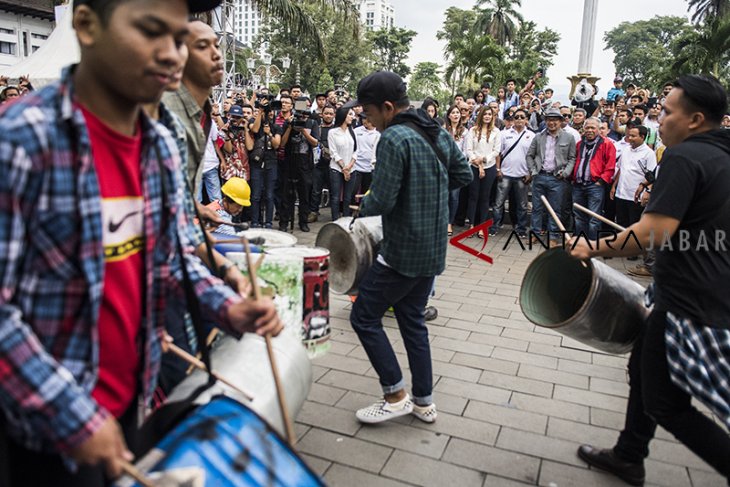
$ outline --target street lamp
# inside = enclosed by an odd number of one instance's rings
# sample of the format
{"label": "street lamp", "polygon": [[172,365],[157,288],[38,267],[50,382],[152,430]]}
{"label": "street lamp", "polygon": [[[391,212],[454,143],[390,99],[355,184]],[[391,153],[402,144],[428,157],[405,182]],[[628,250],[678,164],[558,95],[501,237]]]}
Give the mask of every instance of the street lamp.
{"label": "street lamp", "polygon": [[[281,61],[283,69],[279,70],[277,66],[272,64],[273,58],[271,54],[265,52],[260,56],[263,63],[259,68],[265,68],[265,73],[266,87],[269,87],[271,75],[271,67],[273,66],[282,73],[288,70],[291,65],[291,59],[288,55],[282,58]],[[256,60],[250,57],[247,61],[247,67],[251,73],[252,78],[255,71],[259,71],[256,68]]]}

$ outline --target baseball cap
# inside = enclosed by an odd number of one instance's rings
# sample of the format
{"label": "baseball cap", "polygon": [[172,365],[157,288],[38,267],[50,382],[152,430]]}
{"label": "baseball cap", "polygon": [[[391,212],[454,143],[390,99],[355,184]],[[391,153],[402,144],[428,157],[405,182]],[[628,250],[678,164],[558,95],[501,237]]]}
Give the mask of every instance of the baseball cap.
{"label": "baseball cap", "polygon": [[550,108],[545,111],[544,116],[546,118],[557,118],[562,119],[563,117],[559,109],[555,108]]}
{"label": "baseball cap", "polygon": [[620,76],[616,76],[614,79],[614,83],[619,82],[623,82],[623,78]]}
{"label": "baseball cap", "polygon": [[240,105],[232,105],[229,111],[229,117],[242,117],[244,116],[242,108]]}
{"label": "baseball cap", "polygon": [[344,105],[344,107],[351,108],[355,106],[368,104],[381,105],[387,101],[396,103],[408,100],[406,84],[398,74],[392,72],[380,71],[371,74],[362,79],[359,83],[357,89],[357,99],[352,100]]}
{"label": "baseball cap", "polygon": [[[210,11],[218,7],[222,2],[222,0],[187,0],[188,7],[191,14],[206,12]],[[81,5],[93,5],[96,0],[74,0],[74,7]]]}

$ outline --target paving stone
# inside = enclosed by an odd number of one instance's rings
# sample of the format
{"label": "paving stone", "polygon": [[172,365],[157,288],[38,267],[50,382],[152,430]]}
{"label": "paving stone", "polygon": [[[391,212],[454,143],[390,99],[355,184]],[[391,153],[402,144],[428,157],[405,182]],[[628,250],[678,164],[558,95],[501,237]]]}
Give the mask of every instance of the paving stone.
{"label": "paving stone", "polygon": [[475,333],[471,333],[468,339],[469,342],[482,343],[499,347],[516,350],[524,352],[528,349],[529,342],[514,339],[503,336],[497,336],[489,334]]}
{"label": "paving stone", "polygon": [[432,363],[434,375],[453,378],[469,382],[477,382],[479,379],[482,372],[479,369],[471,367],[459,365],[452,363],[446,363],[434,360]]}
{"label": "paving stone", "polygon": [[451,328],[455,328],[472,332],[494,335],[497,336],[501,334],[505,327],[478,322],[469,322],[450,318],[446,324],[446,327]]}
{"label": "paving stone", "polygon": [[297,417],[297,421],[301,423],[336,432],[349,435],[353,435],[360,429],[361,425],[357,420],[352,412],[343,409],[309,401],[305,401]]}
{"label": "paving stone", "polygon": [[318,475],[322,477],[332,464],[330,461],[314,456],[303,453],[299,453],[300,456],[311,469]]}
{"label": "paving stone", "polygon": [[712,473],[702,470],[690,468],[689,473],[692,483],[694,487],[727,487],[727,481],[718,474],[716,473]]}
{"label": "paving stone", "polygon": [[392,453],[392,449],[343,435],[333,433],[316,428],[312,428],[296,446],[299,451],[323,458],[345,465],[360,468],[375,473],[381,470]]}
{"label": "paving stone", "polygon": [[527,364],[520,364],[517,376],[539,380],[555,384],[559,384],[582,389],[589,389],[589,377],[568,372],[564,372]]}
{"label": "paving stone", "polygon": [[545,487],[552,487],[556,485],[560,487],[585,487],[590,486],[613,487],[625,487],[626,485],[623,481],[609,474],[596,470],[591,470],[543,460],[539,480],[539,485]]}
{"label": "paving stone", "polygon": [[492,474],[488,474],[482,487],[523,487],[527,485],[535,485],[535,482],[526,483],[500,477]]}
{"label": "paving stone", "polygon": [[535,326],[524,318],[521,314],[520,317],[515,319],[508,319],[485,315],[483,315],[478,322],[506,328],[510,328],[530,331],[534,330]]}
{"label": "paving stone", "polygon": [[428,331],[430,336],[436,336],[458,340],[467,340],[470,334],[470,331],[445,326],[439,327],[430,326]]}
{"label": "paving stone", "polygon": [[528,351],[531,353],[559,358],[567,359],[579,362],[591,363],[591,355],[590,353],[578,350],[573,350],[559,346],[548,345],[540,343],[531,342]]}
{"label": "paving stone", "polygon": [[303,424],[295,421],[294,426],[294,433],[297,440],[298,441],[312,428],[308,425]]}
{"label": "paving stone", "polygon": [[415,418],[410,424],[410,426],[444,434],[454,437],[468,440],[487,445],[495,445],[500,428],[500,426],[494,425],[452,414],[447,413],[441,410],[440,404],[437,404],[438,414],[437,420],[433,423],[425,423]]}
{"label": "paving stone", "polygon": [[656,484],[668,487],[690,487],[692,486],[686,466],[674,465],[654,460],[650,458],[645,461],[646,477],[646,482],[650,484]]}
{"label": "paving stone", "polygon": [[379,425],[366,425],[361,428],[355,436],[364,440],[436,459],[440,458],[449,440],[449,436],[440,433],[405,425],[387,422]]}
{"label": "paving stone", "polygon": [[500,448],[538,457],[554,460],[563,463],[579,466],[583,466],[584,462],[577,457],[575,444],[572,442],[558,439],[539,434],[522,431],[504,427],[500,431],[496,446]]}
{"label": "paving stone", "polygon": [[579,404],[611,410],[617,412],[625,412],[626,408],[626,399],[601,393],[582,390],[556,384],[553,398]]}
{"label": "paving stone", "polygon": [[342,465],[334,464],[327,472],[324,478],[328,485],[332,487],[351,487],[356,486],[379,487],[406,487],[415,484],[409,484],[379,476],[360,470]]}
{"label": "paving stone", "polygon": [[510,404],[521,410],[533,412],[557,418],[561,418],[577,422],[588,423],[590,418],[590,408],[586,406],[545,398],[543,398],[532,395],[514,392],[510,401]]}
{"label": "paving stone", "polygon": [[328,386],[314,382],[311,385],[310,391],[307,400],[332,406],[338,402],[347,391],[343,389]]}
{"label": "paving stone", "polygon": [[625,412],[620,412],[610,411],[599,408],[591,408],[591,419],[590,424],[601,427],[609,428],[617,431],[623,428],[625,421]]}
{"label": "paving stone", "polygon": [[575,452],[581,444],[587,443],[600,448],[610,448],[615,444],[618,438],[618,432],[614,430],[576,422],[554,417],[550,417],[548,423],[548,427],[547,436],[567,440],[573,442]]}
{"label": "paving stone", "polygon": [[354,344],[336,340],[330,340],[331,347],[327,354],[347,355],[355,349],[357,348],[357,344]]}
{"label": "paving stone", "polygon": [[627,375],[625,370],[618,369],[616,368],[573,361],[574,360],[560,359],[558,361],[558,370],[574,373],[591,377],[597,377],[620,382],[626,380]]}
{"label": "paving stone", "polygon": [[438,337],[432,342],[433,346],[457,352],[461,352],[488,357],[492,355],[494,347],[478,343],[467,342]]}
{"label": "paving stone", "polygon": [[481,310],[478,312],[468,312],[462,309],[447,309],[439,309],[439,315],[448,318],[454,318],[466,321],[470,321],[475,322],[479,321],[482,315]]}
{"label": "paving stone", "polygon": [[381,394],[381,389],[377,380],[360,375],[335,370],[331,370],[317,381],[322,384],[349,390],[377,396]]}
{"label": "paving stone", "polygon": [[[462,353],[455,353],[450,363],[453,363],[473,367],[479,369],[492,371],[510,375],[516,375],[520,365],[517,363],[486,357]],[[588,380],[589,379],[585,378],[587,384]]]}
{"label": "paving stone", "polygon": [[613,355],[599,354],[593,354],[592,361],[593,359],[593,364],[606,366],[613,367],[621,369],[626,370],[628,366],[628,355],[617,356]]}
{"label": "paving stone", "polygon": [[508,405],[500,405],[490,404],[472,400],[467,405],[463,416],[476,419],[497,425],[505,426],[541,434],[545,434],[547,423],[547,416],[526,411],[522,411]]}
{"label": "paving stone", "polygon": [[558,360],[557,358],[538,355],[527,352],[520,352],[499,347],[497,347],[492,354],[493,358],[528,364],[552,369],[556,369],[558,365]]}
{"label": "paving stone", "polygon": [[590,379],[590,390],[593,391],[617,396],[625,398],[628,398],[629,392],[629,384],[626,382],[618,382],[594,377]]}
{"label": "paving stone", "polygon": [[423,487],[440,487],[451,485],[462,487],[478,487],[482,485],[484,478],[484,474],[475,470],[461,467],[442,461],[433,460],[409,453],[396,450],[388,461],[382,472],[386,476],[413,483]]}
{"label": "paving stone", "polygon": [[479,313],[480,311],[483,315],[494,316],[504,318],[509,318],[512,311],[498,308],[491,306],[487,307],[476,305],[462,305],[459,310],[459,311]]}
{"label": "paving stone", "polygon": [[546,382],[509,375],[500,374],[495,372],[487,371],[483,371],[478,383],[501,388],[512,391],[517,391],[548,398],[552,396],[553,388],[553,384]]}
{"label": "paving stone", "polygon": [[497,404],[506,404],[511,396],[511,392],[506,390],[494,387],[471,383],[449,378],[442,378],[436,384],[434,388],[435,392],[448,394],[459,397]]}
{"label": "paving stone", "polygon": [[540,460],[526,455],[458,439],[451,439],[442,459],[453,463],[489,473],[521,481],[534,483],[538,476]]}
{"label": "paving stone", "polygon": [[559,335],[538,333],[531,331],[507,328],[502,332],[502,336],[532,343],[541,343],[547,345],[556,346],[560,345],[561,338]]}

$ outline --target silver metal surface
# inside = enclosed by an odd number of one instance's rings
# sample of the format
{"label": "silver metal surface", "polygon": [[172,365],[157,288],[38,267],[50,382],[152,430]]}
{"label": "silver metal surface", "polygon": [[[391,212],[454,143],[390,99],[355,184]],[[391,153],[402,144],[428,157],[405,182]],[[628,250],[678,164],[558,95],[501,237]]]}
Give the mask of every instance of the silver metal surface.
{"label": "silver metal surface", "polygon": [[256,228],[258,229],[249,229],[238,233],[239,236],[244,236],[250,240],[261,238],[265,242],[260,246],[266,249],[286,247],[291,247],[297,244],[298,239],[294,235],[277,230]]}
{"label": "silver metal surface", "polygon": [[[226,379],[255,396],[253,401],[248,401],[238,392],[224,384],[217,382],[197,398],[195,404],[206,404],[214,395],[225,394],[247,405],[261,416],[284,437],[285,431],[278,402],[276,389],[268,357],[264,338],[253,334],[245,334],[241,340],[225,335],[215,343],[211,352],[212,368]],[[312,379],[311,365],[297,331],[287,327],[280,335],[272,340],[273,349],[291,417],[296,418],[310,390]],[[207,373],[196,370],[175,388],[169,396],[167,401],[178,401],[186,399],[200,386],[206,383],[208,379]]]}
{"label": "silver metal surface", "polygon": [[620,354],[629,352],[648,316],[650,310],[643,305],[644,288],[626,276],[593,258],[587,267],[582,262],[571,257],[561,248],[546,251],[535,259],[528,268],[523,279],[520,294],[520,305],[525,316],[536,325],[554,330],[573,339],[607,353]]}
{"label": "silver metal surface", "polygon": [[343,217],[334,222],[325,224],[318,233],[315,245],[330,250],[330,274],[329,289],[336,293],[353,295],[357,294],[358,286],[377,254],[380,243],[383,237],[381,216],[376,217],[364,217],[356,219],[353,224],[351,217]]}

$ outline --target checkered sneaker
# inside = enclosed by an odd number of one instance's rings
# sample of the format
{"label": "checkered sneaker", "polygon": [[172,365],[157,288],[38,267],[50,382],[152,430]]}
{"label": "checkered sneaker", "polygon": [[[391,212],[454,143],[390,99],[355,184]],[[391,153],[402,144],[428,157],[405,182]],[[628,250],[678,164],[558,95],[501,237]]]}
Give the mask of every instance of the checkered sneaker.
{"label": "checkered sneaker", "polygon": [[427,406],[420,406],[416,404],[413,405],[413,410],[412,414],[417,418],[422,421],[428,423],[432,423],[436,421],[437,417],[437,413],[435,405],[433,403]]}
{"label": "checkered sneaker", "polygon": [[730,330],[696,325],[687,319],[678,318],[671,313],[667,313],[667,325],[665,333],[666,350],[670,376],[674,384],[704,404],[730,428]]}
{"label": "checkered sneaker", "polygon": [[408,394],[404,399],[396,403],[389,403],[383,399],[365,408],[361,409],[356,412],[356,417],[360,422],[370,424],[379,423],[410,414],[413,410],[413,404]]}

